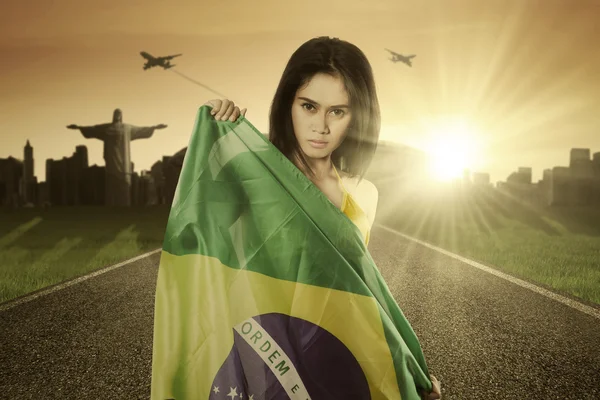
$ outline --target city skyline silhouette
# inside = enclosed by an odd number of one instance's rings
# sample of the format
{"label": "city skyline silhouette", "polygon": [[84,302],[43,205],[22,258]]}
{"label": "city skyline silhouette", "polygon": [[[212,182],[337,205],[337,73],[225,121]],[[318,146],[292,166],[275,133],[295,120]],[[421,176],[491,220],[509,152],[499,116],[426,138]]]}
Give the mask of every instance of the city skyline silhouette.
{"label": "city skyline silhouette", "polygon": [[[150,169],[135,170],[135,165],[132,161],[126,189],[127,203],[113,203],[112,198],[121,187],[112,190],[106,177],[110,175],[105,165],[89,164],[87,145],[83,144],[77,145],[72,155],[56,159],[45,159],[45,173],[42,179],[33,173],[35,162],[34,148],[28,140],[23,150],[23,159],[11,156],[5,159],[0,158],[0,206],[22,206],[27,204],[36,206],[55,205],[107,205],[134,206],[171,203],[187,147],[171,155],[164,155],[153,163]],[[531,166],[519,166],[503,180],[492,183],[488,172],[465,169],[462,177],[453,180],[452,184],[460,184],[460,188],[476,186],[507,190],[522,199],[526,198],[547,205],[587,205],[600,204],[600,151],[594,152],[589,149],[570,148],[568,165],[557,165],[544,168],[542,180],[534,181]],[[370,175],[375,177],[377,186],[391,179],[414,175],[414,181],[402,181],[405,188],[411,190],[422,183],[424,178],[435,185],[444,184],[429,176],[428,165],[430,161],[417,150],[397,143],[382,141],[378,149],[377,156],[372,165],[376,171]],[[414,153],[410,158],[402,159],[406,151]],[[124,198],[121,192],[118,197]]]}

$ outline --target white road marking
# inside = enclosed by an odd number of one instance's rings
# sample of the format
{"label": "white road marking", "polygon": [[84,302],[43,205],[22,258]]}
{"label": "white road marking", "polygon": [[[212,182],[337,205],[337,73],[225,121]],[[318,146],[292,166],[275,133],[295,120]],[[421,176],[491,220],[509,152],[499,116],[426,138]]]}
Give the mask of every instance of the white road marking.
{"label": "white road marking", "polygon": [[392,228],[376,223],[375,225],[390,232],[410,240],[461,261],[467,264],[516,284],[564,304],[572,308],[594,317],[600,320],[600,310],[594,308],[576,301],[560,295],[520,279],[486,266],[477,262],[461,256],[446,250],[400,232]]}
{"label": "white road marking", "polygon": [[112,270],[131,263],[154,254],[158,252],[162,251],[162,247],[146,253],[114,265],[106,267],[70,281],[52,286],[46,289],[18,299],[16,300],[9,300],[4,304],[0,306],[0,312],[4,311],[30,301],[42,296],[44,296],[57,291],[84,281],[93,277],[103,274]]}

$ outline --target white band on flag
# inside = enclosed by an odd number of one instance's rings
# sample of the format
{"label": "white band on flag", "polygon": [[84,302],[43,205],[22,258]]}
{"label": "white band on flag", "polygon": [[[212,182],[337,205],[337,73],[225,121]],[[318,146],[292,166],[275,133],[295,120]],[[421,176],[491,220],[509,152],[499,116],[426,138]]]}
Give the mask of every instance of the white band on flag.
{"label": "white band on flag", "polygon": [[264,362],[271,370],[289,396],[291,400],[310,400],[309,395],[298,373],[290,359],[267,331],[260,326],[252,317],[233,327],[241,336],[261,358]]}
{"label": "white band on flag", "polygon": [[213,178],[219,173],[222,168],[226,164],[239,154],[251,151],[254,152],[268,150],[268,143],[261,139],[256,132],[255,133],[247,122],[243,121],[244,122],[234,128],[215,142],[210,150],[208,160],[211,173]]}

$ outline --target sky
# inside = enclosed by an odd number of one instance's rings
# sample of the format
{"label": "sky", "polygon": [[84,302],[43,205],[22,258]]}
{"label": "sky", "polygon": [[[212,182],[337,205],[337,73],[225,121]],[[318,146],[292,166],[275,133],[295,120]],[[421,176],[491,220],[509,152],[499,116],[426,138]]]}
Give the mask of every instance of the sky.
{"label": "sky", "polygon": [[[40,182],[45,180],[45,160],[71,156],[77,145],[87,145],[90,165],[104,165],[101,141],[83,138],[79,131],[66,129],[66,124],[91,125],[110,122],[114,108],[122,108],[124,122],[139,126],[167,124],[168,128],[156,131],[151,139],[132,141],[132,159],[138,172],[187,146],[199,106],[220,96],[193,82],[198,81],[248,109],[246,117],[259,131],[267,132],[270,102],[289,57],[302,43],[318,35],[337,37],[359,46],[373,67],[382,115],[381,138],[424,150],[450,168],[452,163],[491,175],[491,182],[503,181],[520,167],[533,167],[533,182],[542,178],[543,169],[568,165],[570,148],[589,148],[592,154],[600,151],[600,57],[597,40],[600,36],[600,1],[517,0],[321,1],[209,1],[105,0],[98,2],[76,0],[22,0],[3,3],[0,19],[0,111],[0,158],[15,157],[23,160],[23,147],[28,139],[34,149],[34,172]],[[142,49],[154,55],[184,54],[173,61],[177,72],[155,68],[143,71]],[[390,61],[386,48],[405,54],[416,54],[412,67]]]}

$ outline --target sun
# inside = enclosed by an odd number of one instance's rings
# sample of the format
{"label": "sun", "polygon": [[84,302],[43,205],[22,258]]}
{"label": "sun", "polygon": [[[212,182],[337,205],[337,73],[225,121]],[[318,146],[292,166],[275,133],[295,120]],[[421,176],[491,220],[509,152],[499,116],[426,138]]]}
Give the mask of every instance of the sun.
{"label": "sun", "polygon": [[446,182],[454,180],[462,177],[465,169],[472,169],[475,159],[477,158],[478,142],[477,136],[473,127],[462,119],[453,118],[451,119],[446,118],[434,124],[428,128],[428,142],[424,145],[424,149],[429,157],[429,172],[430,176],[433,180]]}

